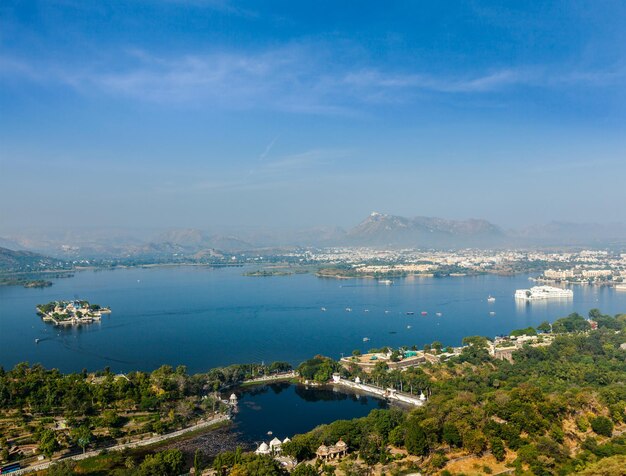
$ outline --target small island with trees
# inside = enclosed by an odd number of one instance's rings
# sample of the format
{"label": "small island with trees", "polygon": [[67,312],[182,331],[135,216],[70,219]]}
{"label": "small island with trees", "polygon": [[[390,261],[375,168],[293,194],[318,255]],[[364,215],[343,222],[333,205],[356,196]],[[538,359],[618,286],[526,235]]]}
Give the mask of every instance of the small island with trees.
{"label": "small island with trees", "polygon": [[74,300],[72,301],[53,301],[46,304],[40,304],[36,306],[37,313],[45,321],[54,323],[56,325],[76,325],[92,323],[101,319],[102,314],[111,312],[109,308],[101,306],[97,304],[92,304],[84,300]]}
{"label": "small island with trees", "polygon": [[252,277],[264,277],[285,276],[289,276],[293,274],[292,272],[284,270],[269,270],[266,269],[262,270],[251,271],[243,273],[243,276]]}

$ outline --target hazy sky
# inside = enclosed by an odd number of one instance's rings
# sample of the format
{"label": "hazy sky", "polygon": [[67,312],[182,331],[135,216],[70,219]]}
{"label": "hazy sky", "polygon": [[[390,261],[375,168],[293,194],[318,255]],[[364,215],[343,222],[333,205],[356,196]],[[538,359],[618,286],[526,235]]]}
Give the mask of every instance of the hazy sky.
{"label": "hazy sky", "polygon": [[626,1],[425,2],[360,2],[314,1],[230,2],[226,0],[4,1],[0,4],[0,231],[24,227],[87,223],[120,227],[188,226],[209,229],[255,226],[295,227],[325,224],[352,225],[373,210],[402,215],[428,215],[452,218],[482,217],[507,227],[549,221],[626,221]]}

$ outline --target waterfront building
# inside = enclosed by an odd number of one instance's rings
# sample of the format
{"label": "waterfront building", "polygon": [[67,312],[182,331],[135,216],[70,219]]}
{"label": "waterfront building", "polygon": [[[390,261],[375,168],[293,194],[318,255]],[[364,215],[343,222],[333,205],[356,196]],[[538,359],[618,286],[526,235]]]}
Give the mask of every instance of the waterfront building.
{"label": "waterfront building", "polygon": [[557,270],[549,269],[544,272],[544,277],[551,279],[558,280],[572,278],[576,275],[573,269],[565,270]]}
{"label": "waterfront building", "polygon": [[264,442],[263,441],[255,451],[256,454],[259,455],[269,455],[271,452],[269,446]]}
{"label": "waterfront building", "polygon": [[522,300],[538,300],[554,298],[569,298],[573,297],[573,291],[569,289],[565,289],[551,286],[536,286],[529,289],[518,289],[515,293],[515,298]]}
{"label": "waterfront building", "polygon": [[590,278],[607,277],[612,276],[613,272],[611,270],[603,269],[597,269],[595,270],[583,270],[582,272],[582,276],[586,278]]}
{"label": "waterfront building", "polygon": [[373,371],[378,362],[384,362],[390,369],[394,370],[417,366],[428,361],[435,362],[439,361],[437,357],[422,351],[407,351],[399,355],[397,360],[392,360],[392,352],[389,351],[385,353],[381,352],[371,353],[366,353],[361,355],[355,356],[344,357],[340,359],[340,363],[347,369],[354,365],[358,366],[365,372],[369,373]]}
{"label": "waterfront building", "polygon": [[270,451],[274,454],[280,454],[282,451],[282,441],[275,437],[270,441],[269,445]]}
{"label": "waterfront building", "polygon": [[269,443],[262,442],[255,451],[256,454],[263,455],[272,455],[277,456],[281,455],[282,451],[282,445],[291,441],[288,437],[282,441],[275,436]]}

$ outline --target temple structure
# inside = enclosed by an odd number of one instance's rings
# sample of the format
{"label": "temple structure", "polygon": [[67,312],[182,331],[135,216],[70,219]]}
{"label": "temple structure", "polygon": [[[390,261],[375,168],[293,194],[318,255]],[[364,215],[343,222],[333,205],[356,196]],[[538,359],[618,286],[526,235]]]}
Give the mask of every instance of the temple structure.
{"label": "temple structure", "polygon": [[317,449],[316,454],[316,458],[323,460],[335,459],[347,455],[347,444],[340,439],[335,445],[327,446],[323,444]]}
{"label": "temple structure", "polygon": [[282,444],[287,443],[291,441],[288,437],[282,441],[275,437],[268,443],[262,442],[259,446],[255,451],[256,454],[263,455],[272,455],[276,456],[282,454]]}

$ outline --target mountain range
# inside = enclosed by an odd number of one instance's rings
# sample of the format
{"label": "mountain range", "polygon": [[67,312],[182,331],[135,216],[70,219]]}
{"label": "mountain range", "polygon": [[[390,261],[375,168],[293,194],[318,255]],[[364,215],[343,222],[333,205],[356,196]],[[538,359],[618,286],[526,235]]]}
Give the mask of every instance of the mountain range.
{"label": "mountain range", "polygon": [[504,232],[497,226],[485,220],[480,219],[458,220],[450,220],[433,217],[416,217],[410,218],[373,212],[366,219],[346,233],[343,241],[347,244],[356,245],[377,246],[436,247],[454,247],[493,246],[502,244],[506,236]]}
{"label": "mountain range", "polygon": [[209,233],[198,229],[174,228],[159,232],[138,234],[117,230],[91,230],[87,232],[31,233],[0,238],[0,246],[14,250],[29,250],[64,259],[117,258],[157,258],[175,255],[194,256],[204,256],[265,248],[292,247],[356,246],[430,248],[438,249],[468,247],[485,248],[558,246],[626,246],[626,224],[583,224],[555,222],[518,229],[506,230],[484,219],[456,220],[425,216],[407,217],[373,212],[356,226],[346,229],[339,227],[322,227],[290,231],[259,231],[230,234]]}

